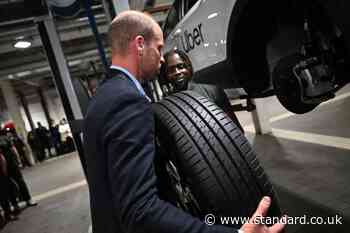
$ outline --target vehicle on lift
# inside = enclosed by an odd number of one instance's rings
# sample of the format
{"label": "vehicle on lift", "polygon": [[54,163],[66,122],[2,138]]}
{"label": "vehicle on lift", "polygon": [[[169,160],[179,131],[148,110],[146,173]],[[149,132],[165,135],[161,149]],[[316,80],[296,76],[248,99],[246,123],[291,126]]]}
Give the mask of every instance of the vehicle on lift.
{"label": "vehicle on lift", "polygon": [[[319,104],[333,97],[335,92],[348,83],[348,67],[350,42],[346,9],[350,9],[349,4],[346,0],[336,1],[269,0],[265,1],[257,0],[175,0],[164,24],[165,52],[175,48],[184,51],[192,63],[195,81],[220,85],[225,88],[243,88],[250,98],[266,97],[276,94],[283,106],[294,113],[305,113],[312,110]],[[262,196],[269,195],[272,199],[272,204],[269,210],[268,216],[281,216],[281,211],[276,193],[269,179],[247,139],[227,115],[213,103],[193,92],[187,91],[171,95],[153,104],[155,117],[156,148],[155,169],[158,176],[159,196],[203,220],[208,212],[218,216],[252,216]],[[241,227],[239,223],[233,227]]]}
{"label": "vehicle on lift", "polygon": [[217,84],[225,88],[243,88],[250,98],[256,98],[270,96],[275,94],[283,106],[288,110],[295,113],[305,113],[314,109],[317,105],[334,97],[334,93],[349,82],[349,51],[350,45],[349,27],[346,9],[350,9],[349,2],[345,0],[335,1],[315,0],[311,1],[291,0],[270,0],[266,1],[252,0],[222,0],[218,1],[198,0],[176,0],[170,10],[164,25],[165,43],[165,52],[175,48],[182,50],[187,54],[192,63],[195,73],[194,78],[196,82]]}
{"label": "vehicle on lift", "polygon": [[[309,112],[321,103],[334,97],[336,91],[349,82],[349,64],[350,33],[347,15],[350,4],[347,0],[335,1],[315,0],[311,1],[293,0],[219,0],[175,0],[170,10],[163,26],[165,41],[164,53],[176,49],[185,52],[192,64],[195,82],[219,85],[225,88],[243,88],[249,98],[260,98],[275,95],[287,110],[299,114]],[[269,195],[273,199],[269,216],[280,216],[281,212],[276,194],[268,178],[246,138],[233,122],[213,103],[193,92],[185,91],[168,96],[154,104],[157,142],[157,165],[160,181],[160,194],[195,216],[202,218],[208,213],[220,216],[251,216],[262,196]],[[158,165],[160,160],[164,165]]]}

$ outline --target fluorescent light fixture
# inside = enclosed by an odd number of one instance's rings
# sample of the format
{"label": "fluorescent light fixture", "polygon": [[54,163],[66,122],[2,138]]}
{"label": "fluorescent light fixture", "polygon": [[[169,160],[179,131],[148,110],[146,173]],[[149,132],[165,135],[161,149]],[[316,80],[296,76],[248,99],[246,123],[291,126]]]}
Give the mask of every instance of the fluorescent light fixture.
{"label": "fluorescent light fixture", "polygon": [[80,64],[83,62],[80,60],[75,60],[73,61],[69,61],[68,64],[70,66],[75,66]]}
{"label": "fluorescent light fixture", "polygon": [[22,49],[27,48],[31,46],[31,43],[28,41],[17,41],[14,45],[15,48],[20,48]]}
{"label": "fluorescent light fixture", "polygon": [[48,67],[44,67],[42,68],[38,68],[34,70],[34,72],[39,73],[45,72],[46,71],[50,71],[50,68]]}
{"label": "fluorescent light fixture", "polygon": [[81,22],[82,21],[87,21],[88,19],[88,17],[81,17],[83,18],[79,18],[76,20]]}
{"label": "fluorescent light fixture", "polygon": [[206,18],[211,19],[218,16],[218,13],[213,13],[211,14]]}
{"label": "fluorescent light fixture", "polygon": [[21,77],[30,75],[31,73],[32,75],[32,71],[22,71],[24,72],[20,72],[16,74],[17,77]]}

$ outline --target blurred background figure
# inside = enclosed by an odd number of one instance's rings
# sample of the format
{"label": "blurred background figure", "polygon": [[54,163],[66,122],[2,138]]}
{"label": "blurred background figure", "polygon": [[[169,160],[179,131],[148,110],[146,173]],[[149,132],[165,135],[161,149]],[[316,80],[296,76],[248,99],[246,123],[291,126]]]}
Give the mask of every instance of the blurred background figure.
{"label": "blurred background figure", "polygon": [[75,151],[75,146],[73,138],[71,136],[67,136],[65,142],[65,152],[68,153]]}
{"label": "blurred background figure", "polygon": [[15,130],[11,130],[7,128],[6,129],[7,135],[10,140],[12,144],[16,150],[19,156],[19,162],[22,168],[23,167],[30,167],[31,165],[28,159],[28,154],[27,156],[28,151],[26,151],[26,147],[24,142],[23,141],[18,135]]}
{"label": "blurred background figure", "polygon": [[37,162],[41,162],[45,159],[45,155],[42,149],[42,146],[40,141],[37,135],[36,134],[36,130],[33,130],[28,132],[27,139],[29,145],[33,153],[34,157],[36,161]]}
{"label": "blurred background figure", "polygon": [[[16,216],[19,212],[12,211],[10,205],[10,198],[11,200],[10,193],[10,181],[8,176],[7,167],[7,163],[5,158],[1,152],[0,155],[0,186],[1,190],[0,195],[0,205],[4,213],[4,216],[1,215],[0,226],[0,230],[7,222],[16,220],[19,218]],[[16,207],[19,208],[17,204],[14,208],[15,208],[16,211]]]}
{"label": "blurred background figure", "polygon": [[50,133],[48,129],[46,127],[42,126],[40,122],[37,122],[36,135],[37,136],[39,141],[40,141],[40,148],[38,148],[42,151],[39,153],[43,153],[46,157],[46,148],[48,151],[48,156],[51,157],[52,155],[51,151],[50,138]]}
{"label": "blurred background figure", "polygon": [[[32,201],[30,193],[26,183],[19,167],[18,163],[16,159],[16,154],[17,152],[11,142],[5,130],[0,130],[0,150],[6,160],[7,166],[6,165],[8,178],[10,179],[10,199],[11,203],[15,209],[15,210],[19,211],[18,200],[17,198],[22,201],[26,202],[27,206],[33,206],[38,205]],[[18,186],[18,191],[16,190]]]}
{"label": "blurred background figure", "polygon": [[55,148],[56,154],[56,156],[60,155],[62,152],[62,138],[59,129],[59,124],[57,124],[55,125],[53,120],[51,118],[50,123],[50,129],[51,141],[51,145]]}

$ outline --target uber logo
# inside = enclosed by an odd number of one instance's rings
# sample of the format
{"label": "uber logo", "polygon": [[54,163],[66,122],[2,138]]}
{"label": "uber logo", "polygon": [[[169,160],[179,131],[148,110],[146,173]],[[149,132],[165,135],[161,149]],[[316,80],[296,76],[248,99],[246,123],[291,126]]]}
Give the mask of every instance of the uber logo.
{"label": "uber logo", "polygon": [[202,23],[200,23],[194,28],[192,32],[188,32],[186,29],[181,37],[181,41],[184,51],[187,53],[195,48],[195,46],[199,46],[200,44],[204,42],[204,40],[202,32]]}

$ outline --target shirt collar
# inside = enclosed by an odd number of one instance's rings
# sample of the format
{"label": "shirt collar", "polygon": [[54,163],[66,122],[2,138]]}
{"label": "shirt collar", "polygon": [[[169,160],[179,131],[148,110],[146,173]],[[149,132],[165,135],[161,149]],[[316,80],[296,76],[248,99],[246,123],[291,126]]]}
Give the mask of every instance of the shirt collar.
{"label": "shirt collar", "polygon": [[151,100],[146,94],[139,81],[126,69],[122,67],[114,65],[111,65],[110,68],[116,70],[118,70],[126,74],[126,75],[134,84],[141,94],[142,95],[150,102],[151,102]]}

